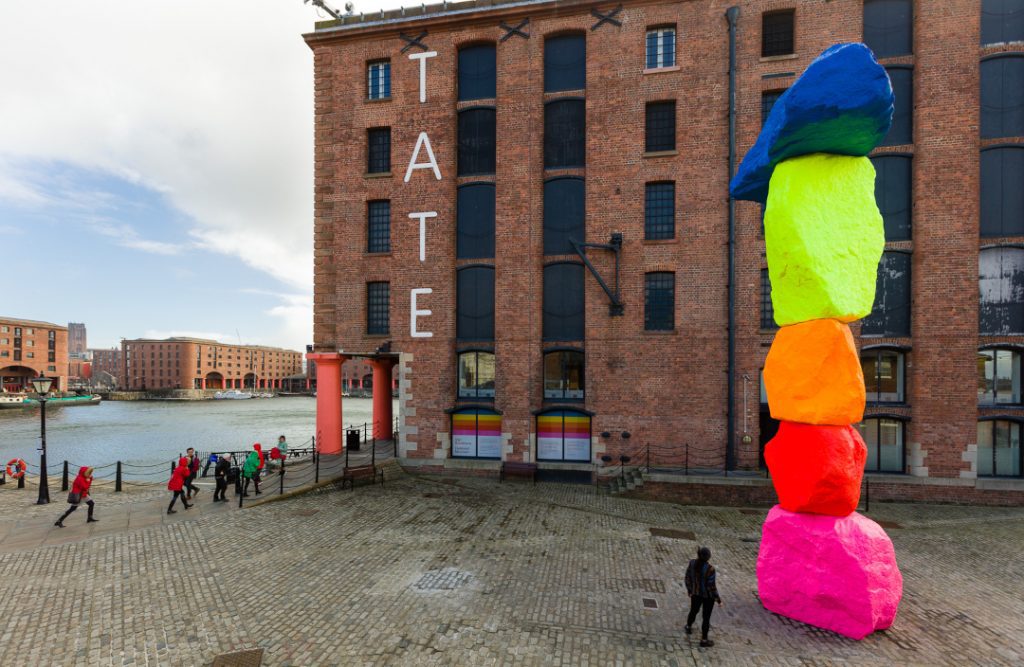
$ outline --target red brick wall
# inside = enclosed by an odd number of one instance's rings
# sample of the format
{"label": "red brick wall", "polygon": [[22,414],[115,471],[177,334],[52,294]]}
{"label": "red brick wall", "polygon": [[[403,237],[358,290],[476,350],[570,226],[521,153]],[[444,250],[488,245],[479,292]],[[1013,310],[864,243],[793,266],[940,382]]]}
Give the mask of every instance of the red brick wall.
{"label": "red brick wall", "polygon": [[[7,376],[16,373],[13,367],[27,368],[32,370],[32,376],[44,375],[54,379],[53,389],[62,391],[67,389],[68,354],[68,335],[66,327],[42,322],[4,318],[0,318],[0,341],[6,340],[6,343],[0,342],[0,376],[5,375],[4,369],[8,369]],[[15,361],[15,328],[21,328],[21,360]],[[49,334],[52,330],[55,335],[54,361],[49,361]]]}
{"label": "red brick wall", "polygon": [[[302,372],[301,352],[254,346],[232,346],[214,342],[179,340],[148,341],[144,340],[125,340],[122,345],[131,347],[128,373],[123,382],[128,389],[195,389],[197,379],[205,378],[211,373],[219,373],[226,382],[243,381],[247,374],[254,374],[259,380],[276,381]],[[197,372],[196,361],[197,349],[200,355],[201,366]]]}

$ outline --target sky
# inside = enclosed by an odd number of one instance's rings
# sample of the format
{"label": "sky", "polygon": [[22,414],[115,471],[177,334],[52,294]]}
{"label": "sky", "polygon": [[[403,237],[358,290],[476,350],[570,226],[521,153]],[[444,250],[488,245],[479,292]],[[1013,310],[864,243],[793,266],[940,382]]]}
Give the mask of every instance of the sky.
{"label": "sky", "polygon": [[[141,3],[137,0],[47,3],[0,1],[0,315],[59,323],[85,322],[90,347],[115,347],[121,338],[190,336],[301,349],[312,340],[313,57],[300,36],[326,15],[301,0],[178,0]],[[355,12],[398,6],[387,2],[355,2]],[[344,2],[327,2],[340,11]]]}

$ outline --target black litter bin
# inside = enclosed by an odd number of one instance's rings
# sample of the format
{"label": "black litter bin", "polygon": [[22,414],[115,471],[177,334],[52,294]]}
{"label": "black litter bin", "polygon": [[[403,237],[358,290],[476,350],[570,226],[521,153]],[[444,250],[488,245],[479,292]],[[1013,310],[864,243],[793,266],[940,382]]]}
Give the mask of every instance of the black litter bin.
{"label": "black litter bin", "polygon": [[346,435],[346,448],[353,451],[360,451],[361,435],[361,430],[347,430]]}

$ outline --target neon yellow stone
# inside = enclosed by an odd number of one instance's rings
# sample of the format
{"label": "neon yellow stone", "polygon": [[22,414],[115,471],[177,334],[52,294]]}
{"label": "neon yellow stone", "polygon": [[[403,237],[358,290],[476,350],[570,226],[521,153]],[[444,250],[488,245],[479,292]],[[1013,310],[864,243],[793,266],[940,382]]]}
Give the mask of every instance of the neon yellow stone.
{"label": "neon yellow stone", "polygon": [[884,226],[874,195],[875,169],[868,158],[818,153],[785,160],[777,165],[770,181],[765,218],[765,236],[775,321],[780,327],[826,317],[848,322],[864,317],[871,312],[875,294],[877,268],[884,246]]}

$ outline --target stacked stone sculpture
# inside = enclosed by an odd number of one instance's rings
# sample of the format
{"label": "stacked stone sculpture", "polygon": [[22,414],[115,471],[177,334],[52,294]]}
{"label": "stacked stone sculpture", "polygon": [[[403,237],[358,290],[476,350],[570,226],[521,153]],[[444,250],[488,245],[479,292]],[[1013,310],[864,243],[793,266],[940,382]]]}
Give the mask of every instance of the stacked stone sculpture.
{"label": "stacked stone sculpture", "polygon": [[759,595],[767,610],[857,639],[892,625],[902,593],[902,580],[891,541],[880,525],[857,513],[867,448],[853,424],[863,420],[865,389],[859,358],[848,323],[869,314],[873,305],[877,268],[884,245],[883,223],[874,198],[874,169],[866,156],[883,139],[891,124],[894,98],[888,75],[863,44],[839,44],[823,52],[774,106],[756,143],[745,157],[730,186],[733,197],[765,203],[765,237],[775,319],[780,328],[765,362],[764,381],[772,417],[781,421],[777,435],[766,445],[765,456],[779,500],[764,523],[757,568]]}

